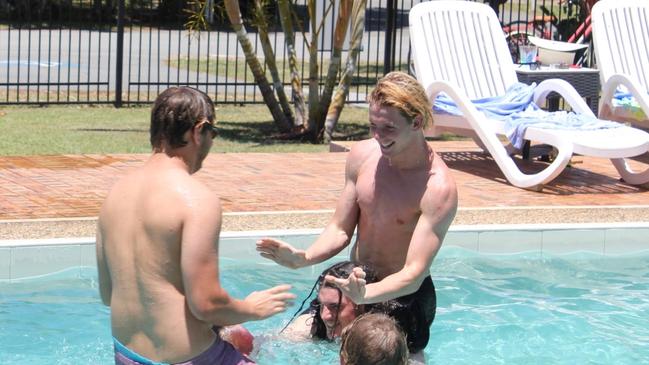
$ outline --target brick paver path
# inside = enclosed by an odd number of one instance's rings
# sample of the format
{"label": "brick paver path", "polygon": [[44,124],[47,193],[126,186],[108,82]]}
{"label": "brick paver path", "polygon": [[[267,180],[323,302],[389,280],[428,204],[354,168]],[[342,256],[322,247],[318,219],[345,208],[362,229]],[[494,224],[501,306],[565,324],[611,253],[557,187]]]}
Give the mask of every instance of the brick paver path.
{"label": "brick paver path", "polygon": [[[334,209],[337,197],[343,185],[346,153],[285,153],[279,154],[250,153],[246,154],[210,154],[198,176],[221,196],[224,212],[237,212]],[[110,186],[127,171],[142,164],[149,155],[77,155],[0,157],[0,220],[75,217],[95,217]],[[608,160],[575,156],[573,168],[569,168],[540,193],[516,188],[507,183],[492,159],[479,151],[471,141],[455,142],[432,142],[433,146],[450,167],[458,184],[461,207],[569,206],[598,205],[626,206],[631,205],[649,205],[649,190],[620,182],[616,171]],[[634,167],[648,167],[649,159],[645,155],[642,160],[631,161]],[[543,163],[522,161],[522,166],[527,170],[538,168]]]}

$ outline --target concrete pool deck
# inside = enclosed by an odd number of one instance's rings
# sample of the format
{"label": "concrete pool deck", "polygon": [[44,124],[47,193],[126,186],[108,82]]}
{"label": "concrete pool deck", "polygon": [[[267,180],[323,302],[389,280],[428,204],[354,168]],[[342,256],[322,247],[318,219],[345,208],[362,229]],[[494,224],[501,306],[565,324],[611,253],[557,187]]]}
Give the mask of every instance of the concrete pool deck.
{"label": "concrete pool deck", "polygon": [[[508,183],[492,159],[486,155],[471,141],[432,141],[431,145],[451,169],[458,185],[460,209],[453,225],[601,223],[649,222],[649,189],[623,183],[609,160],[578,156],[573,157],[571,166],[540,192],[517,188]],[[280,153],[210,154],[197,176],[220,195],[224,213],[223,231],[233,231],[322,228],[331,215],[344,180],[345,152],[323,153]],[[121,175],[143,163],[149,154],[115,154],[108,155],[0,156],[0,240],[93,236],[99,208],[109,188]],[[518,164],[527,172],[538,170],[546,163],[518,160]],[[629,161],[637,169],[649,167],[649,154]],[[332,144],[333,151],[346,151],[349,143]]]}

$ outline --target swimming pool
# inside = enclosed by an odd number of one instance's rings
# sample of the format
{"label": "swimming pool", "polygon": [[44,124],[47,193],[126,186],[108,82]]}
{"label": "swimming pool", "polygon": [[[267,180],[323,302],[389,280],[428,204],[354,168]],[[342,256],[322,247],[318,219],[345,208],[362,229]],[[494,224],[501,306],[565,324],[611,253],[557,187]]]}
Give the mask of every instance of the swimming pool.
{"label": "swimming pool", "polygon": [[[438,313],[431,332],[431,340],[425,351],[428,362],[439,364],[495,363],[518,364],[573,364],[577,363],[634,364],[646,362],[649,355],[649,251],[629,255],[609,256],[592,253],[553,255],[537,253],[508,254],[482,254],[449,245],[441,251],[431,270],[438,294]],[[112,345],[109,330],[109,310],[101,305],[98,295],[95,269],[91,267],[77,267],[41,277],[0,282],[0,364],[112,364]],[[234,296],[242,297],[251,291],[286,282],[292,283],[300,302],[325,264],[294,271],[245,255],[249,258],[223,259],[222,283]],[[292,315],[292,310],[265,321],[245,324],[256,336],[257,348],[253,354],[260,364],[335,364],[338,360],[336,344],[288,343],[277,337],[278,330]],[[255,245],[245,245],[227,248],[231,251]]]}

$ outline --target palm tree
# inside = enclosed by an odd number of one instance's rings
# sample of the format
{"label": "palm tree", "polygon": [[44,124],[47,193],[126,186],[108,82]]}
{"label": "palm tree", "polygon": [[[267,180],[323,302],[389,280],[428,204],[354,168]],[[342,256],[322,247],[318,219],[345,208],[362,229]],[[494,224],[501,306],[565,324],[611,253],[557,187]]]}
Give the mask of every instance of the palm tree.
{"label": "palm tree", "polygon": [[[245,55],[246,62],[254,76],[256,82],[260,89],[264,101],[268,107],[279,130],[283,132],[287,132],[291,130],[291,124],[285,113],[283,113],[272,89],[265,75],[263,68],[254,51],[254,48],[248,37],[247,33],[242,21],[238,0],[224,0],[227,15],[232,27],[236,33],[238,41]],[[255,12],[258,12],[256,5]]]}
{"label": "palm tree", "polygon": [[366,0],[358,0],[354,2],[352,9],[352,28],[350,52],[344,72],[341,77],[336,93],[333,100],[330,104],[324,122],[324,142],[330,142],[337,122],[344,105],[345,100],[348,94],[351,78],[355,71],[361,49],[362,40],[364,29]]}
{"label": "palm tree", "polygon": [[[236,32],[238,41],[245,55],[247,64],[254,76],[263,98],[271,113],[276,124],[281,132],[290,132],[294,136],[307,136],[313,141],[330,140],[337,121],[344,104],[360,50],[363,32],[365,0],[340,0],[334,34],[334,42],[328,70],[324,85],[321,90],[319,80],[318,39],[324,24],[324,18],[316,25],[316,0],[308,0],[307,5],[310,21],[310,40],[306,41],[309,56],[308,97],[308,116],[306,117],[302,85],[297,68],[297,58],[295,52],[295,32],[290,0],[278,0],[278,7],[281,23],[285,36],[291,74],[291,83],[296,113],[292,113],[277,70],[275,55],[268,37],[268,23],[264,9],[267,0],[255,0],[254,15],[265,57],[265,64],[273,79],[273,89],[266,77],[261,63],[257,57],[242,21],[238,0],[224,0],[227,15],[232,27]],[[342,61],[342,51],[347,30],[352,18],[354,23],[350,51],[344,72],[341,78],[335,96],[331,98],[339,75]],[[327,13],[334,7],[334,0],[329,0]]]}

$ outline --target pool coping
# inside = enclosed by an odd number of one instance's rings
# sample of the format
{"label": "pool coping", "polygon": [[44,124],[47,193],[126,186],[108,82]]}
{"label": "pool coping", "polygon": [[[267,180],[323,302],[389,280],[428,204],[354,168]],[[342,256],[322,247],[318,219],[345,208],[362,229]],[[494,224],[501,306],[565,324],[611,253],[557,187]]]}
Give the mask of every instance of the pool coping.
{"label": "pool coping", "polygon": [[[524,224],[453,225],[450,229],[444,241],[442,249],[454,247],[483,255],[507,255],[528,254],[545,256],[590,254],[606,256],[620,256],[649,251],[649,222],[611,223]],[[35,239],[18,239],[0,240],[0,281],[10,281],[47,275],[77,267],[96,267],[94,236],[79,237]],[[286,240],[293,243],[300,248],[306,248],[323,229],[283,229],[277,230],[227,231],[221,233],[220,253],[223,258],[234,259],[260,258],[254,247],[255,238],[271,236]],[[340,255],[349,256],[349,246]]]}
{"label": "pool coping", "polygon": [[[607,223],[567,223],[535,224],[492,224],[452,225],[443,244],[470,248],[470,242],[462,244],[455,240],[448,237],[457,234],[475,234],[494,233],[499,235],[493,239],[509,240],[507,234],[515,233],[530,232],[546,233],[559,231],[563,232],[568,231],[591,231],[624,230],[630,233],[629,230],[649,230],[649,222],[611,222]],[[36,239],[0,239],[0,248],[21,247],[90,244],[95,244],[95,236],[44,238]],[[322,228],[307,228],[305,229],[278,229],[235,231],[225,231],[220,234],[220,238],[249,238],[269,236],[287,237],[305,235],[317,235],[322,232]],[[616,244],[625,245],[618,240],[625,237],[610,237],[609,244]],[[647,249],[649,249],[649,238],[647,238]]]}
{"label": "pool coping", "polygon": [[[607,256],[627,255],[649,250],[649,205],[608,206],[585,205],[579,206],[542,206],[460,207],[455,220],[444,240],[440,254],[448,254],[453,246],[465,252],[487,255],[515,255],[520,254],[543,255],[578,255],[583,253]],[[0,243],[0,280],[12,280],[45,275],[72,267],[96,267],[94,240],[97,217],[13,220],[0,220],[0,229],[3,233]],[[266,236],[282,238],[301,248],[306,248],[323,229],[331,217],[333,210],[305,210],[299,211],[224,212],[220,246],[221,258],[242,259],[260,258],[254,246],[255,238]],[[344,257],[349,255],[349,246],[338,255]]]}
{"label": "pool coping", "polygon": [[[521,224],[453,225],[445,237],[442,249],[454,247],[482,255],[507,255],[532,254],[545,256],[593,254],[604,256],[630,255],[649,251],[649,222],[612,223]],[[0,281],[11,281],[43,276],[73,268],[96,267],[95,248],[95,237],[82,237],[0,240]],[[286,240],[301,248],[306,248],[323,229],[300,229],[229,231],[222,232],[219,250],[222,257],[229,259],[247,259],[260,257],[256,251],[252,240],[260,237],[271,236]],[[343,257],[350,255],[348,247],[339,254]]]}
{"label": "pool coping", "polygon": [[[555,206],[539,206],[467,207],[460,207],[451,227],[478,226],[514,225],[523,227],[527,225],[550,224],[605,224],[635,222],[649,222],[649,205],[636,205],[614,206],[607,205]],[[262,211],[244,212],[227,212],[223,214],[222,231],[291,230],[304,228],[319,229],[326,226],[332,217],[333,209],[321,210]],[[0,240],[17,239],[29,239],[95,236],[97,217],[79,217],[77,218],[52,218],[0,220]]]}

